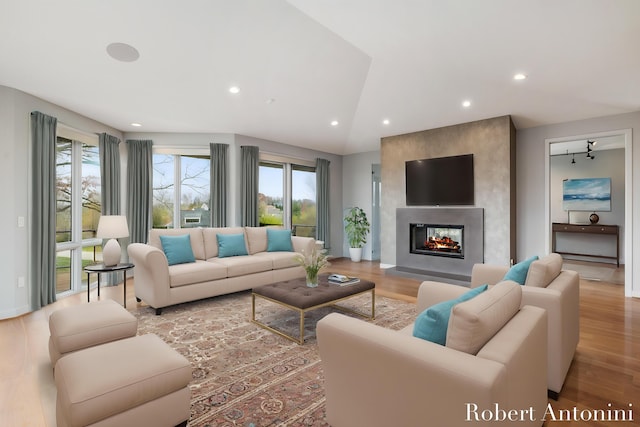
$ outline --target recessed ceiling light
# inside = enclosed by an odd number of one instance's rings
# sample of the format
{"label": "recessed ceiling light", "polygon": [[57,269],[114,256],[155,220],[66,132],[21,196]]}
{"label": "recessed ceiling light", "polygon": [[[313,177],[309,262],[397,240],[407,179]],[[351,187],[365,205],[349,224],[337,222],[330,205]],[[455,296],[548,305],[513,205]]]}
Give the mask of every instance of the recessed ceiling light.
{"label": "recessed ceiling light", "polygon": [[340,123],[336,120],[334,120],[330,122],[331,126],[336,126]]}
{"label": "recessed ceiling light", "polygon": [[390,120],[389,119],[385,119],[381,122],[385,125],[389,125],[390,124]]}
{"label": "recessed ceiling light", "polygon": [[139,123],[131,123],[131,126],[136,127],[140,127],[143,126]]}
{"label": "recessed ceiling light", "polygon": [[517,73],[519,74],[515,74],[513,78],[515,80],[523,80],[527,78],[527,76],[526,75],[522,73]]}
{"label": "recessed ceiling light", "polygon": [[126,62],[131,62],[135,61],[139,59],[140,55],[137,49],[130,45],[125,43],[110,43],[106,48],[107,53],[113,58],[119,61]]}
{"label": "recessed ceiling light", "polygon": [[466,100],[462,102],[462,106],[466,108],[467,108],[471,106],[471,102],[472,101]]}
{"label": "recessed ceiling light", "polygon": [[240,92],[240,88],[237,86],[232,86],[229,88],[229,92],[233,94],[238,94]]}
{"label": "recessed ceiling light", "polygon": [[268,104],[272,104],[277,100],[273,98],[272,98],[268,98],[265,102]]}

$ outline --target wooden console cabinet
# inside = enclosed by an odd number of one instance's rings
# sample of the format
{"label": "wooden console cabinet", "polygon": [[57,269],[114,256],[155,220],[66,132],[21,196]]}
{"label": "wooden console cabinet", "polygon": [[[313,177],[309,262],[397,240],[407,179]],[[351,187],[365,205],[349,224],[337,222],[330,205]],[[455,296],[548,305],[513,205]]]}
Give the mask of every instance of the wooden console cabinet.
{"label": "wooden console cabinet", "polygon": [[[615,259],[618,267],[619,267],[619,225],[580,224],[552,223],[552,251],[562,255],[572,255],[598,258]],[[583,253],[563,252],[556,251],[556,233],[577,233],[588,234],[611,235],[615,235],[616,241],[616,252],[615,256],[599,255],[587,254]]]}

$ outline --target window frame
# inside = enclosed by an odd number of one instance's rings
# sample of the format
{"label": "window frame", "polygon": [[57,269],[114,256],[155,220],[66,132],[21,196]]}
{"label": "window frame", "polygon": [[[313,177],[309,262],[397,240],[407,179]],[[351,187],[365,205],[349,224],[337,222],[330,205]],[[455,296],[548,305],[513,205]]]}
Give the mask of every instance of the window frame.
{"label": "window frame", "polygon": [[[210,149],[201,147],[164,147],[154,147],[152,150],[152,189],[151,194],[151,227],[154,228],[153,223],[154,195],[154,186],[153,177],[154,173],[153,156],[159,155],[173,156],[173,194],[172,229],[193,228],[191,227],[183,227],[181,216],[182,194],[182,187],[181,183],[182,175],[182,156],[193,157],[202,157],[211,160],[211,153]],[[211,224],[204,224],[200,222],[195,227],[209,227]],[[211,170],[209,170],[209,195],[211,195],[210,180],[211,174]],[[211,200],[207,200],[207,204],[211,214]]]}
{"label": "window frame", "polygon": [[[293,230],[292,218],[293,214],[292,210],[293,204],[293,171],[294,169],[317,173],[316,168],[316,162],[297,158],[274,154],[261,152],[259,159],[259,166],[268,165],[273,165],[282,166],[283,170],[283,227]],[[315,202],[317,207],[317,193],[316,195]]]}
{"label": "window frame", "polygon": [[[97,134],[85,133],[58,122],[56,130],[56,146],[58,142],[58,138],[62,138],[71,142],[71,225],[70,241],[56,243],[56,265],[59,252],[69,251],[70,265],[70,280],[69,289],[58,291],[56,282],[56,295],[62,297],[79,292],[91,284],[83,282],[82,252],[84,247],[94,247],[102,245],[102,239],[96,238],[83,239],[82,207],[82,177],[83,145],[98,147],[98,159],[99,157],[99,139]],[[59,273],[56,270],[56,281]],[[94,261],[98,261],[94,256]]]}

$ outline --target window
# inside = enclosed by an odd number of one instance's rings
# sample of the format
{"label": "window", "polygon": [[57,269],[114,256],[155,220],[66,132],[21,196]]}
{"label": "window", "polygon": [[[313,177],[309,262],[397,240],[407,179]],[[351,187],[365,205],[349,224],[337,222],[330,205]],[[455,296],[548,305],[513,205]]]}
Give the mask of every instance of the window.
{"label": "window", "polygon": [[291,212],[292,222],[292,229],[295,235],[309,237],[315,237],[316,225],[316,177],[315,168],[296,165],[292,165],[292,176],[291,180],[292,192]]}
{"label": "window", "polygon": [[259,168],[259,192],[258,196],[259,214],[259,226],[278,225],[284,225],[285,221],[284,214],[284,166],[280,164],[260,163]]}
{"label": "window", "polygon": [[210,226],[211,222],[209,205],[210,201],[210,156],[197,154],[189,155],[154,153],[153,158],[153,192],[152,223],[153,228],[189,228],[205,226]]}
{"label": "window", "polygon": [[64,129],[58,129],[56,150],[56,293],[78,291],[84,284],[82,270],[86,265],[101,261],[101,240],[95,237],[101,210],[101,181],[98,144],[97,138],[87,137],[87,141],[81,141],[64,137]]}
{"label": "window", "polygon": [[292,229],[293,235],[315,237],[316,221],[316,180],[315,167],[288,162],[266,159],[260,162],[259,171],[259,222],[261,226],[274,225],[281,225]]}

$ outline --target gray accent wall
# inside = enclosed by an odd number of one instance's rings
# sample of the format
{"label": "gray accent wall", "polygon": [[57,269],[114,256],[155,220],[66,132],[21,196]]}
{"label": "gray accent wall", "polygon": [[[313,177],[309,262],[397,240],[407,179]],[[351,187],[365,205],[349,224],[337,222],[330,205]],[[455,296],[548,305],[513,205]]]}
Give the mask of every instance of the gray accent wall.
{"label": "gray accent wall", "polygon": [[475,196],[475,207],[484,208],[484,259],[485,263],[508,265],[515,256],[515,129],[509,115],[495,118],[396,136],[381,138],[382,193],[381,238],[381,264],[396,265],[396,208],[407,208],[405,194],[405,162],[411,160],[470,154],[474,154]]}

